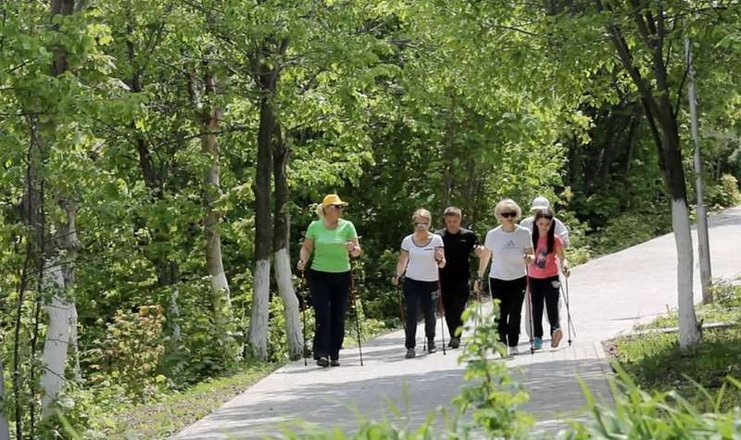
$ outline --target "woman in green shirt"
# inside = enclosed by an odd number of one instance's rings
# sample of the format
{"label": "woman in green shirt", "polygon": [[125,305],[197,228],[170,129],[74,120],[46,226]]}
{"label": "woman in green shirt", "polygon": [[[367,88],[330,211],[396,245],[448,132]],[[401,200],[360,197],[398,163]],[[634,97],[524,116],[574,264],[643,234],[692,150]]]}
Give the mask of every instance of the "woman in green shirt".
{"label": "woman in green shirt", "polygon": [[297,266],[298,270],[303,271],[311,256],[311,263],[308,274],[312,303],[315,310],[315,319],[316,323],[314,345],[314,355],[317,365],[322,367],[339,366],[339,354],[344,338],[345,311],[348,302],[351,279],[349,257],[359,257],[361,251],[356,230],[352,222],[341,218],[342,212],[347,203],[342,201],[335,193],[326,196],[317,209],[319,219],[312,222],[308,227]]}

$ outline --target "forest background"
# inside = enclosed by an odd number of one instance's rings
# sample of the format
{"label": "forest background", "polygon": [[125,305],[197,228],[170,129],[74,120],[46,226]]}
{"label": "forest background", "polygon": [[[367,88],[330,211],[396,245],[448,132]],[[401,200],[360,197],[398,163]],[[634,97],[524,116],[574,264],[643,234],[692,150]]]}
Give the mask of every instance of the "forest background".
{"label": "forest background", "polygon": [[0,424],[19,438],[60,432],[60,413],[75,426],[95,427],[103,416],[238,370],[299,358],[304,351],[295,266],[301,233],[315,216],[312,205],[334,191],[351,204],[344,215],[357,226],[364,252],[352,269],[362,306],[358,310],[366,335],[399,325],[398,297],[389,282],[402,237],[411,232],[411,213],[424,206],[438,216],[448,204],[463,208],[465,225],[481,236],[496,224],[492,208],[502,197],[513,197],[526,211],[533,196],[547,196],[572,233],[571,265],[671,231],[678,199],[694,204],[693,176],[685,42],[693,49],[707,205],[717,208],[738,204],[741,173],[740,8],[736,1],[435,1],[127,0],[33,0],[0,2],[0,341]]}

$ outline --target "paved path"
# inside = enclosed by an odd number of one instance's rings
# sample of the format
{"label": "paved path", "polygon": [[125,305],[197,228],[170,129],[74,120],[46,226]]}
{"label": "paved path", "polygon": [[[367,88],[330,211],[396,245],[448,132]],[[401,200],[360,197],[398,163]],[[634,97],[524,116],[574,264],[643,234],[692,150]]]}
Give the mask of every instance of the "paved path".
{"label": "paved path", "polygon": [[[298,418],[320,425],[353,429],[356,410],[368,417],[399,419],[389,409],[392,402],[399,408],[407,423],[417,425],[435,408],[449,402],[457,393],[462,382],[463,367],[457,364],[457,351],[420,356],[404,361],[403,332],[396,331],[364,344],[364,367],[359,366],[356,349],[343,350],[342,367],[323,369],[297,362],[286,365],[250,388],[217,411],[176,435],[176,440],[261,438],[279,432],[280,426]],[[564,341],[561,348],[551,352],[549,348],[530,356],[523,332],[520,350],[527,353],[506,361],[530,393],[531,398],[525,408],[535,414],[540,429],[554,429],[563,425],[562,418],[575,416],[585,403],[576,378],[582,378],[601,399],[611,399],[607,382],[610,372],[600,342],[632,328],[635,323],[648,321],[666,312],[667,307],[676,307],[676,254],[674,240],[670,234],[574,268],[570,280],[571,310],[577,332],[571,347]],[[741,206],[711,217],[710,242],[714,276],[728,278],[741,274]],[[696,302],[701,299],[700,289],[696,287]],[[696,272],[695,285],[699,285],[699,276]],[[420,326],[418,336],[423,334]]]}

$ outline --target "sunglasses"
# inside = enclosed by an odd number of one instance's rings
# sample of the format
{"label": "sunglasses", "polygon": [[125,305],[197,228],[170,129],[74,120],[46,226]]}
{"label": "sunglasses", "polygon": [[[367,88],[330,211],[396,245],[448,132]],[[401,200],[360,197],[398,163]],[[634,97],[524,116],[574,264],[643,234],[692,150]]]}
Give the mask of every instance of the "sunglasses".
{"label": "sunglasses", "polygon": [[518,215],[517,214],[516,212],[505,212],[501,213],[501,216],[505,218],[514,218]]}
{"label": "sunglasses", "polygon": [[337,210],[343,210],[344,208],[344,206],[342,205],[329,205],[329,207],[334,209]]}

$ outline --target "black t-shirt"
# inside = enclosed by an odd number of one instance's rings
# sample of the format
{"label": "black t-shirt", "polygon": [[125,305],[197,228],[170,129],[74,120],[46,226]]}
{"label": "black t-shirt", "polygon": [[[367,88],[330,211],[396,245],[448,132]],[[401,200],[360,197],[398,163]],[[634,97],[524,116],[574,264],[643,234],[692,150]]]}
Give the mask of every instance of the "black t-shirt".
{"label": "black t-shirt", "polygon": [[475,233],[462,227],[457,234],[451,234],[445,229],[435,232],[443,238],[446,263],[444,268],[440,270],[440,274],[444,279],[467,280],[470,274],[470,256],[478,243],[478,239]]}

